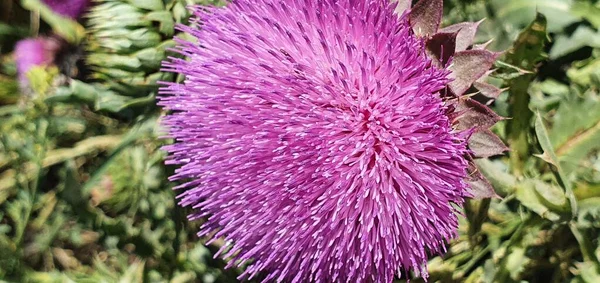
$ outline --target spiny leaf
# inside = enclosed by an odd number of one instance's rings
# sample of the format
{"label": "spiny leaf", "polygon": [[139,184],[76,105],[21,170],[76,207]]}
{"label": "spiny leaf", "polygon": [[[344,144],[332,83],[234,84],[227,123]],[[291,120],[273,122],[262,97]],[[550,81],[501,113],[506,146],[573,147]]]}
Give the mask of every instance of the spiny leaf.
{"label": "spiny leaf", "polygon": [[[529,107],[530,97],[528,92],[529,86],[534,77],[533,73],[527,73],[517,72],[515,77],[509,80],[507,84],[509,88],[509,115],[511,118],[506,125],[506,131],[508,135],[508,142],[511,152],[510,156],[512,169],[515,174],[522,175],[525,161],[531,156],[530,151],[529,133],[531,132],[531,120],[533,117],[533,113]],[[547,23],[546,19],[543,15],[538,13],[536,19],[525,29],[520,34],[513,46],[507,53],[505,59],[508,66],[513,66],[519,70],[523,70],[527,72],[533,72],[538,62],[544,58],[543,53],[544,46],[548,39],[547,31],[546,27]],[[507,73],[514,73],[514,69],[509,69]]]}
{"label": "spiny leaf", "polygon": [[412,0],[397,0],[397,5],[395,11],[400,17],[404,12],[410,8],[411,8],[411,4]]}
{"label": "spiny leaf", "polygon": [[545,44],[548,40],[547,27],[547,22],[546,17],[542,14],[538,13],[534,21],[520,33],[512,48],[506,53],[506,61],[508,63],[528,71],[533,71],[537,65],[537,63],[544,59],[543,51]]}
{"label": "spiny leaf", "polygon": [[490,183],[481,173],[475,166],[470,166],[469,171],[469,177],[467,178],[467,182],[469,185],[471,194],[472,194],[474,199],[486,199],[498,197],[493,187]]}
{"label": "spiny leaf", "polygon": [[492,110],[486,106],[480,103],[475,100],[470,98],[465,99],[459,99],[459,101],[456,105],[456,111],[459,113],[457,129],[464,130],[474,128],[487,129],[491,127],[499,121],[503,119]]}
{"label": "spiny leaf", "polygon": [[558,177],[560,178],[560,182],[565,192],[566,197],[569,199],[572,212],[573,215],[576,215],[577,211],[577,201],[574,194],[572,189],[572,185],[570,180],[564,173],[562,169],[558,159],[555,153],[550,140],[548,136],[548,133],[544,124],[541,116],[539,112],[536,114],[535,125],[535,130],[537,137],[539,143],[543,151],[543,159],[554,166],[556,168]]}
{"label": "spiny leaf", "polygon": [[476,81],[473,85],[476,89],[480,91],[481,94],[489,98],[493,99],[497,99],[498,97],[504,90],[499,88],[495,86],[484,82],[480,82]]}
{"label": "spiny leaf", "polygon": [[460,23],[446,27],[441,29],[440,32],[445,33],[457,33],[456,40],[456,51],[463,51],[473,44],[473,41],[475,37],[478,27],[482,21],[477,22],[468,22]]}
{"label": "spiny leaf", "polygon": [[479,44],[474,44],[472,48],[474,50],[481,50],[488,49],[489,45],[495,40],[491,39],[483,43]]}
{"label": "spiny leaf", "polygon": [[500,139],[500,138],[489,130],[485,129],[483,130],[479,130],[473,133],[470,138],[468,143],[469,149],[473,151],[474,156],[477,157],[485,158],[496,155],[500,155],[507,151],[508,149]]}
{"label": "spiny leaf", "polygon": [[487,159],[477,159],[473,162],[476,164],[478,171],[485,176],[488,181],[492,184],[498,193],[502,196],[508,195],[513,192],[515,188],[518,181],[513,175],[509,174],[507,170],[501,166],[504,164],[501,162],[494,162]]}
{"label": "spiny leaf", "polygon": [[436,64],[441,67],[446,66],[447,62],[452,56],[455,52],[455,49],[457,33],[455,32],[451,32],[447,33],[437,33],[431,37],[427,39],[426,44],[427,51],[430,56],[439,60],[433,62],[442,64]]}
{"label": "spiny leaf", "polygon": [[443,0],[419,0],[411,10],[409,18],[410,23],[415,33],[420,36],[430,36],[436,33],[440,25],[442,17],[443,11]]}
{"label": "spiny leaf", "polygon": [[485,74],[486,74],[493,64],[496,59],[500,54],[485,50],[466,50],[455,53],[452,60],[452,63],[448,69],[452,71],[451,76],[452,81],[449,85],[453,93],[457,95],[461,95],[467,91],[473,83],[479,79]]}

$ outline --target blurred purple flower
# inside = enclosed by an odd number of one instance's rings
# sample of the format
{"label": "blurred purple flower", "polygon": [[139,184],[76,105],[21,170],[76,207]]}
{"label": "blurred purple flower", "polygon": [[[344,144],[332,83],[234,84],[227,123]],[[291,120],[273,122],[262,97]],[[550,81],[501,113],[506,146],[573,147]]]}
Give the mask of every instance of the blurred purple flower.
{"label": "blurred purple flower", "polygon": [[30,38],[22,40],[16,43],[14,54],[19,78],[21,85],[27,85],[27,73],[32,67],[39,66],[47,66],[53,64],[57,53],[60,48],[60,44],[57,39],[49,37],[40,37],[36,38]]}
{"label": "blurred purple flower", "polygon": [[[188,60],[174,58],[164,64],[167,71],[186,75],[184,84],[170,84],[161,90],[160,104],[172,112],[163,119],[175,143],[165,148],[170,154],[168,163],[181,166],[170,180],[185,180],[179,204],[196,209],[189,220],[208,217],[198,235],[225,239],[225,245],[219,252],[234,267],[249,261],[242,278],[253,277],[264,271],[266,281],[305,282],[390,282],[402,271],[413,270],[427,277],[426,263],[428,255],[443,251],[444,243],[456,235],[459,209],[467,196],[478,194],[470,191],[473,149],[468,147],[469,136],[480,127],[481,118],[461,120],[476,102],[461,96],[475,80],[485,75],[478,70],[491,64],[496,55],[484,50],[487,61],[475,62],[456,52],[457,31],[449,41],[436,35],[441,15],[441,0],[423,0],[401,18],[394,12],[395,6],[386,0],[294,1],[260,0],[237,0],[222,9],[195,7],[192,27],[181,28],[199,40],[199,44],[179,40],[179,50]],[[476,74],[460,74],[461,69],[477,70]],[[478,67],[463,68],[467,62]],[[488,122],[497,118],[487,113]]]}
{"label": "blurred purple flower", "polygon": [[88,7],[91,1],[88,0],[42,0],[42,2],[52,9],[56,13],[63,16],[68,18],[75,19],[79,18]]}

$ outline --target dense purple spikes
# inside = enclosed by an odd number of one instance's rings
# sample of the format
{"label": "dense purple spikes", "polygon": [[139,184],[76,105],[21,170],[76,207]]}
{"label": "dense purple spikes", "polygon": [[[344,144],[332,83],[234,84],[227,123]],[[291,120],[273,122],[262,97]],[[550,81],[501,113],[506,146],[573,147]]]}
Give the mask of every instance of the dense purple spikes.
{"label": "dense purple spikes", "polygon": [[183,84],[170,84],[161,90],[160,104],[172,112],[163,119],[175,144],[166,147],[170,155],[168,163],[180,166],[171,180],[185,180],[179,204],[196,209],[189,219],[208,217],[198,235],[226,239],[219,255],[230,260],[230,267],[250,260],[242,277],[287,282],[390,282],[403,271],[413,270],[427,277],[426,264],[428,254],[440,253],[445,242],[454,236],[458,225],[457,212],[468,192],[465,180],[469,168],[467,142],[470,130],[456,131],[448,114],[452,111],[438,93],[449,84],[450,71],[437,68],[426,55],[424,39],[416,37],[406,15],[399,19],[388,0],[361,1],[357,0],[324,1],[310,0],[279,1],[273,0],[237,0],[223,9],[194,7],[194,21],[202,28],[182,27],[200,43],[180,42],[179,50],[188,60],[174,58],[165,64],[165,70],[187,76]]}

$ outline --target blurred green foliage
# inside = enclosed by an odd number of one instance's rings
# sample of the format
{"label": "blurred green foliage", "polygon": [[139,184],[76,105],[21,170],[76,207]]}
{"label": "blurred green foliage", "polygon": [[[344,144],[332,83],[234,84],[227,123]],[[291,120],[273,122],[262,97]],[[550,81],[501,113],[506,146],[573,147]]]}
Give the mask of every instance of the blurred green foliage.
{"label": "blurred green foliage", "polygon": [[[163,165],[164,153],[158,149],[165,143],[157,138],[163,134],[158,126],[161,112],[154,104],[158,80],[178,80],[159,71],[158,63],[168,55],[165,47],[171,46],[175,23],[184,23],[189,16],[183,7],[197,1],[171,0],[98,0],[88,17],[79,22],[67,21],[42,8],[36,0],[23,0],[21,4],[5,0],[1,7],[10,7],[12,14],[0,13],[0,198],[0,279],[23,282],[234,282],[239,270],[224,270],[225,262],[211,258],[221,243],[206,246],[194,235],[201,223],[186,221],[187,210],[177,207],[173,185],[167,179],[174,169]],[[492,49],[506,51],[496,64],[497,71],[489,82],[508,89],[491,105],[498,114],[510,118],[499,123],[494,129],[512,149],[506,156],[477,161],[480,169],[502,198],[467,202],[457,239],[450,243],[447,254],[432,258],[429,264],[431,282],[600,282],[600,36],[600,0],[446,0],[444,25],[466,20],[475,21],[486,18],[477,37],[480,44],[492,38]],[[15,41],[24,37],[51,31],[61,35],[75,47],[62,57],[65,62],[54,68],[36,68],[29,73],[32,95],[19,95],[12,50]]]}
{"label": "blurred green foliage", "polygon": [[600,102],[597,58],[600,50],[598,44],[600,2],[588,0],[571,1],[563,0],[535,1],[506,0],[498,1],[449,1],[446,6],[448,23],[486,18],[479,36],[481,43],[493,37],[492,49],[505,50],[505,55],[497,62],[496,83],[509,88],[492,105],[499,114],[510,118],[499,123],[495,129],[511,148],[509,156],[477,162],[483,174],[488,177],[502,199],[496,200],[470,201],[465,207],[466,219],[461,225],[460,237],[451,245],[449,254],[430,260],[433,281],[446,282],[600,282],[600,178],[598,155],[600,151]]}

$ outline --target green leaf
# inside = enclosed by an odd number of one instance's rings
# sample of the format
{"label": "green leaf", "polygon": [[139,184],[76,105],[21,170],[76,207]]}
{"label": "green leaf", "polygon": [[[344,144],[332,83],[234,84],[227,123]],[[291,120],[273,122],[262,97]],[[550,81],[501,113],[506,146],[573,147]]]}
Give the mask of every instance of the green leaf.
{"label": "green leaf", "polygon": [[10,25],[6,23],[0,22],[0,52],[4,53],[12,49],[15,42],[28,36],[29,34],[29,30],[27,27],[21,26]]}
{"label": "green leaf", "polygon": [[573,192],[571,182],[563,171],[557,156],[553,148],[546,129],[543,122],[542,118],[539,111],[536,116],[535,125],[535,130],[537,137],[539,143],[543,151],[543,155],[539,156],[545,161],[553,165],[556,169],[557,173],[560,183],[564,189],[566,197],[569,198],[570,208],[574,216],[577,212],[577,201]]}
{"label": "green leaf", "polygon": [[115,30],[119,30],[123,28],[128,28],[151,27],[152,23],[150,19],[146,19],[146,14],[141,10],[130,5],[117,2],[109,2],[107,3],[99,4],[90,9],[89,19],[88,23],[91,27],[92,30],[105,30],[110,31]]}
{"label": "green leaf", "polygon": [[118,53],[125,52],[130,52],[133,50],[154,47],[160,44],[162,39],[160,34],[152,28],[147,28],[145,27],[133,30],[127,29],[104,31],[100,31],[95,34],[99,43],[102,47]]}
{"label": "green leaf", "polygon": [[598,227],[600,219],[600,197],[594,197],[586,199],[579,201],[579,209],[577,221],[577,226],[581,228],[591,229],[600,228]]}
{"label": "green leaf", "polygon": [[128,268],[120,279],[119,281],[120,283],[137,282],[143,282],[144,274],[144,269],[145,263],[142,261],[137,260],[132,263]]}
{"label": "green leaf", "polygon": [[80,212],[85,209],[87,205],[87,198],[82,193],[80,189],[80,182],[77,176],[78,176],[75,165],[73,161],[67,161],[65,164],[61,173],[61,188],[59,194],[59,196],[72,206],[79,214],[83,214]]}
{"label": "green leaf", "polygon": [[545,16],[539,12],[535,19],[520,33],[513,46],[507,53],[504,60],[509,64],[530,72],[536,70],[536,65],[545,58],[543,51],[545,45],[548,41],[547,21]]}
{"label": "green leaf", "polygon": [[110,167],[111,162],[113,162],[118,157],[120,153],[130,145],[137,141],[137,140],[152,134],[154,132],[156,125],[156,117],[150,117],[142,121],[141,121],[131,128],[128,133],[124,136],[119,144],[110,154],[104,161],[102,165],[90,175],[90,177],[83,187],[83,191],[88,194],[92,187],[93,188]]}
{"label": "green leaf", "polygon": [[103,95],[97,100],[95,105],[95,109],[99,111],[106,111],[112,113],[121,113],[126,115],[128,114],[124,112],[128,112],[133,110],[132,108],[144,107],[153,105],[156,102],[154,94],[150,94],[146,97],[135,98],[127,96],[122,96],[112,92],[108,92]]}
{"label": "green leaf", "polygon": [[594,79],[600,78],[600,58],[594,59],[582,62],[576,62],[574,68],[570,68],[567,72],[567,77],[575,83],[584,86],[591,86]]}
{"label": "green leaf", "polygon": [[504,196],[508,195],[513,192],[515,187],[517,183],[517,179],[512,175],[508,173],[503,163],[499,162],[493,162],[487,159],[476,159],[475,162],[479,171],[480,171],[493,186],[499,194],[499,195]]}
{"label": "green leaf", "polygon": [[584,281],[582,282],[600,282],[600,267],[598,263],[596,262],[591,261],[587,261],[583,263],[576,263],[575,265],[579,273],[579,277]]}
{"label": "green leaf", "polygon": [[582,18],[571,12],[572,0],[532,0],[528,1],[518,0],[493,0],[492,4],[497,14],[496,16],[506,22],[523,27],[536,18],[537,18],[536,13],[545,15],[552,20],[548,25],[548,30],[551,32],[555,32],[565,28],[567,26],[580,20]]}
{"label": "green leaf", "polygon": [[14,224],[14,228],[15,232],[13,241],[18,245],[20,244],[23,238],[25,231],[27,225],[29,221],[29,217],[33,207],[33,201],[30,195],[24,191],[20,191],[16,200],[11,201],[7,206],[6,209],[7,216],[10,217]]}
{"label": "green leaf", "polygon": [[570,174],[578,168],[583,168],[589,165],[588,159],[589,155],[600,148],[600,121],[597,121],[596,125],[583,131],[579,132],[559,148],[557,152],[566,174]]}
{"label": "green leaf", "polygon": [[595,150],[600,148],[600,97],[595,91],[591,90],[579,95],[576,88],[572,88],[570,92],[564,97],[555,113],[552,117],[553,124],[549,134],[549,137],[567,176],[571,175],[578,167],[586,166],[587,156]]}
{"label": "green leaf", "polygon": [[179,1],[175,1],[173,7],[171,10],[171,14],[172,13],[176,23],[181,24],[185,22],[185,21],[189,16],[189,14],[183,3]]}
{"label": "green leaf", "polygon": [[525,249],[518,247],[511,249],[511,252],[507,255],[505,263],[505,268],[509,273],[511,279],[516,281],[520,276],[520,275],[531,260],[531,259],[527,257],[525,253]]}
{"label": "green leaf", "polygon": [[54,67],[35,66],[26,72],[26,76],[28,80],[29,85],[34,92],[39,95],[45,95],[52,86],[54,80],[59,73],[58,68]]}
{"label": "green leaf", "polygon": [[[531,120],[534,114],[529,107],[530,97],[528,90],[530,85],[534,78],[534,72],[538,62],[544,59],[544,46],[548,39],[545,16],[538,13],[536,19],[524,30],[520,34],[513,46],[507,53],[505,57],[506,63],[517,68],[532,73],[526,73],[520,74],[506,83],[509,88],[509,115],[511,119],[506,122],[506,131],[508,135],[508,142],[510,149],[511,168],[515,174],[522,175],[525,161],[531,156],[530,151],[529,135],[531,131]],[[503,72],[515,73],[511,68]]]}
{"label": "green leaf", "polygon": [[564,99],[569,96],[570,91],[569,86],[552,79],[547,79],[547,80],[533,84],[530,89],[531,97],[531,106],[534,110],[538,110],[543,112],[547,112],[552,110],[556,108],[560,103]]}
{"label": "green leaf", "polygon": [[550,52],[549,57],[551,59],[555,59],[575,51],[581,48],[589,46],[589,47],[600,48],[600,32],[593,30],[586,26],[581,25],[577,28],[573,34],[569,36],[562,34],[557,36]]}
{"label": "green leaf", "polygon": [[569,140],[575,138],[583,132],[594,127],[600,120],[600,96],[593,91],[589,91],[579,96],[576,90],[572,89],[562,100],[556,112],[552,117],[553,125],[549,135],[553,147],[557,148],[557,152],[562,152],[569,149],[567,148],[561,149]]}
{"label": "green leaf", "polygon": [[139,51],[133,54],[138,60],[143,67],[151,69],[156,69],[160,68],[162,60],[165,59],[165,51],[154,47],[152,48],[147,48]]}
{"label": "green leaf", "polygon": [[164,5],[162,0],[126,0],[127,2],[136,7],[142,9],[157,11],[164,10]]}
{"label": "green leaf", "polygon": [[548,134],[551,144],[555,151],[565,176],[575,181],[582,182],[585,177],[581,173],[593,163],[594,154],[600,147],[600,96],[593,88],[581,94],[578,86],[567,87],[552,81],[546,81],[538,85],[537,96],[548,101],[553,106],[541,110],[548,112],[545,116],[549,119],[551,127]]}
{"label": "green leaf", "polygon": [[569,205],[563,191],[559,188],[550,185],[535,179],[529,179],[519,183],[516,187],[515,196],[521,203],[521,204],[544,218],[557,222],[567,220],[571,215]]}
{"label": "green leaf", "polygon": [[174,27],[175,23],[173,18],[170,12],[166,11],[158,11],[154,12],[151,12],[145,15],[144,19],[159,23],[159,31],[165,35],[168,36],[172,36],[174,32]]}
{"label": "green leaf", "polygon": [[0,75],[0,105],[8,104],[12,104],[16,103],[20,96],[19,86],[17,81],[7,77]]}
{"label": "green leaf", "polygon": [[128,103],[131,98],[126,96],[122,96],[112,92],[108,92],[98,98],[95,105],[95,109],[99,111],[106,111],[114,113],[118,113],[125,109],[124,105]]}
{"label": "green leaf", "polygon": [[579,0],[572,4],[571,11],[574,15],[581,17],[585,19],[593,25],[596,29],[600,29],[600,7],[591,3],[590,1]]}
{"label": "green leaf", "polygon": [[594,245],[591,238],[586,236],[585,229],[577,226],[575,222],[570,222],[569,225],[571,232],[577,241],[583,258],[585,262],[593,262],[598,263],[598,259],[594,252]]}
{"label": "green leaf", "polygon": [[83,82],[78,80],[71,80],[71,81],[68,87],[59,87],[55,92],[55,93],[45,98],[45,102],[50,104],[54,103],[63,102],[67,102],[72,103],[81,102],[89,104],[93,104],[98,97],[102,95],[100,91],[94,86]]}
{"label": "green leaf", "polygon": [[113,68],[131,71],[139,70],[142,65],[139,59],[132,56],[112,54],[97,53],[92,54],[88,55],[87,62],[92,65],[96,65],[101,66],[107,68]]}

